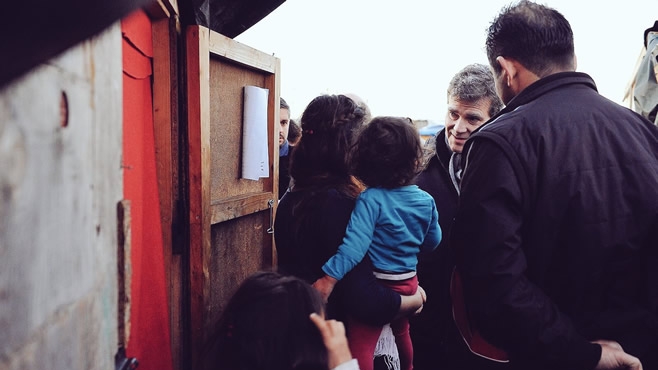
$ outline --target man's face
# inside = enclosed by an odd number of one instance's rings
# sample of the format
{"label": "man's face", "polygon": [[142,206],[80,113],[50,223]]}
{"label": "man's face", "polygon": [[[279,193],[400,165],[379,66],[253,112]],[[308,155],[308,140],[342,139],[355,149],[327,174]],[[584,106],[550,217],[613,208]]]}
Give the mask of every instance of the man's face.
{"label": "man's face", "polygon": [[282,146],[287,139],[289,130],[290,113],[288,109],[282,108],[280,108],[280,118],[279,141],[279,146]]}
{"label": "man's face", "polygon": [[491,104],[491,100],[485,98],[472,102],[461,101],[457,100],[451,96],[448,100],[448,109],[445,120],[447,137],[449,146],[452,151],[458,153],[462,152],[464,143],[470,135],[472,131],[476,129],[484,123],[490,118],[489,111]]}

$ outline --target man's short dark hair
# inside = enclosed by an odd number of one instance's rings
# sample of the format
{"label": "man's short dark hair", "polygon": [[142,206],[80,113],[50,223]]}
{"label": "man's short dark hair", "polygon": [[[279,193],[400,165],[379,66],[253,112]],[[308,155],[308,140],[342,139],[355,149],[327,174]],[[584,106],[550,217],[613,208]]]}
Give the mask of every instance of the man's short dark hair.
{"label": "man's short dark hair", "polygon": [[569,23],[561,13],[554,9],[526,0],[522,0],[516,4],[504,7],[489,27],[486,43],[486,50],[489,61],[497,75],[502,69],[495,59],[499,56],[514,59],[539,77],[544,77],[556,70],[575,70],[573,33]]}
{"label": "man's short dark hair", "polygon": [[282,98],[280,98],[280,108],[283,109],[288,109],[286,110],[290,111],[290,108],[287,102]]}

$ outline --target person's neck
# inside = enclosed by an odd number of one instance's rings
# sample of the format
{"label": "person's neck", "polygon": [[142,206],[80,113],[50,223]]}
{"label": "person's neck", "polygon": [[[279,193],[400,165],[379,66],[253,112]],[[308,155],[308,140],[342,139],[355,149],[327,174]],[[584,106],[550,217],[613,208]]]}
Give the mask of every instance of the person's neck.
{"label": "person's neck", "polygon": [[516,96],[527,87],[540,79],[540,77],[534,73],[527,69],[523,68],[519,68],[517,72],[516,78],[512,79],[512,89]]}
{"label": "person's neck", "polygon": [[539,80],[544,78],[558,73],[567,72],[573,72],[576,70],[573,68],[566,68],[554,67],[545,71],[539,75],[523,67],[524,68],[519,68],[517,76],[519,90],[515,92],[517,94],[524,89]]}
{"label": "person's neck", "polygon": [[279,154],[281,156],[285,156],[289,154],[289,144],[287,140],[280,145]]}

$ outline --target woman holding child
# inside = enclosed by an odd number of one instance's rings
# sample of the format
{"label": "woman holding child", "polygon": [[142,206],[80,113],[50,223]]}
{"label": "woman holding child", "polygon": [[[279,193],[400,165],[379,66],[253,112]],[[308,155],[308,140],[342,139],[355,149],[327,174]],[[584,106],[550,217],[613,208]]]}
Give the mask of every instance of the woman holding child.
{"label": "woman holding child", "polygon": [[[311,283],[324,276],[322,267],[337,251],[341,243],[357,197],[364,188],[350,173],[349,152],[361,127],[366,123],[366,110],[345,95],[321,95],[309,103],[301,118],[302,138],[293,151],[291,156],[290,173],[293,180],[292,190],[286,193],[279,203],[275,224],[275,239],[278,256],[278,267],[280,272],[297,276]],[[374,276],[370,260],[367,256],[338,283],[328,299],[327,312],[328,317],[345,320],[347,315],[374,326],[381,326],[391,322],[394,318],[411,314],[423,305],[424,295],[421,288],[413,296],[403,296],[378,283]]]}

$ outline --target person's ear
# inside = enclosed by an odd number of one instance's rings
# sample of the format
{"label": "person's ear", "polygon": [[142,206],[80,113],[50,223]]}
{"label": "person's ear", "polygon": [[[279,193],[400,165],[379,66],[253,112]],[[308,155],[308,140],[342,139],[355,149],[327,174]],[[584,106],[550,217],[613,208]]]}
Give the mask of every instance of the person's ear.
{"label": "person's ear", "polygon": [[503,81],[508,88],[512,85],[513,80],[517,77],[518,71],[514,62],[510,59],[508,59],[502,56],[497,56],[496,60],[501,67],[504,80]]}

